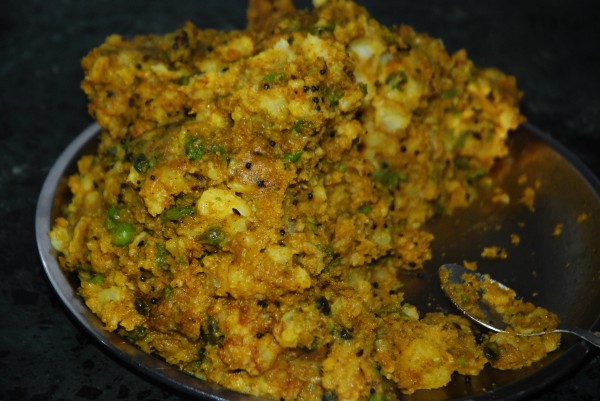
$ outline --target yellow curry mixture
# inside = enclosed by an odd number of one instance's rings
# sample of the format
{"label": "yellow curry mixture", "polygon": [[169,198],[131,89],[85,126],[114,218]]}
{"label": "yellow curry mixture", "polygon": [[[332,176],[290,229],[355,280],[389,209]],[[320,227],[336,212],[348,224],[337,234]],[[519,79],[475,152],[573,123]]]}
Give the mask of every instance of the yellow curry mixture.
{"label": "yellow curry mixture", "polygon": [[405,393],[445,386],[453,374],[476,375],[488,364],[499,369],[518,369],[540,359],[558,346],[559,338],[517,337],[511,334],[475,336],[469,322],[461,316],[430,313],[422,316],[404,297],[398,269],[419,270],[430,257],[432,235],[421,226],[433,216],[469,205],[496,159],[507,155],[506,136],[524,120],[517,109],[520,95],[514,79],[496,70],[476,68],[463,50],[449,56],[441,42],[405,26],[386,28],[370,17],[365,9],[347,0],[315,0],[313,10],[296,10],[290,0],[250,0],[247,29],[227,32],[199,28],[190,22],[166,36],[146,35],[127,39],[114,34],[82,60],[85,76],[82,87],[89,98],[89,111],[102,128],[97,154],[81,157],[77,173],[68,179],[72,198],[49,233],[62,268],[79,273],[81,296],[109,331],[116,331],[133,343],[196,376],[244,393],[285,400],[394,400],[396,388]]}

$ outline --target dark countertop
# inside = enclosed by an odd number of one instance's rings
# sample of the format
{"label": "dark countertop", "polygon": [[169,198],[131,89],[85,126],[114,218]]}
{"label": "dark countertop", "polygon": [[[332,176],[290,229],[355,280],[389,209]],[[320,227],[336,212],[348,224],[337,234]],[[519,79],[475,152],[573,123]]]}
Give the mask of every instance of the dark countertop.
{"label": "dark countertop", "polygon": [[[67,313],[45,277],[35,244],[34,217],[37,198],[44,178],[52,164],[68,143],[92,121],[86,112],[86,99],[78,87],[82,76],[80,60],[85,53],[102,42],[108,34],[162,33],[174,30],[188,18],[203,27],[238,28],[244,27],[245,1],[148,1],[7,0],[0,7],[0,240],[3,245],[0,258],[0,400],[182,400],[186,397],[136,372],[115,359],[90,337]],[[531,123],[550,133],[578,156],[596,175],[600,177],[600,157],[596,150],[600,144],[600,14],[592,2],[568,0],[526,1],[518,2],[466,0],[398,1],[369,1],[371,13],[387,24],[406,23],[442,39],[451,52],[464,47],[479,66],[495,66],[516,76],[525,94],[521,107]],[[594,357],[561,381],[531,399],[540,401],[600,400],[600,354],[596,352]]]}

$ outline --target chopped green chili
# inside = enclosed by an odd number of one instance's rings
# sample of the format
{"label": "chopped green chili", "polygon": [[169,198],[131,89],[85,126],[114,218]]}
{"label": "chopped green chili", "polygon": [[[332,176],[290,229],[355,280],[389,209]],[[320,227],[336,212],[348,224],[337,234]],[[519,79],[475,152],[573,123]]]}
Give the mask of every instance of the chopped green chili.
{"label": "chopped green chili", "polygon": [[163,215],[165,219],[173,221],[178,221],[186,217],[194,214],[195,210],[194,206],[188,205],[186,206],[175,207],[165,211]]}
{"label": "chopped green chili", "polygon": [[168,268],[168,258],[167,260],[168,253],[164,245],[162,244],[156,244],[156,255],[154,261],[155,259],[156,264],[163,268],[164,269]]}

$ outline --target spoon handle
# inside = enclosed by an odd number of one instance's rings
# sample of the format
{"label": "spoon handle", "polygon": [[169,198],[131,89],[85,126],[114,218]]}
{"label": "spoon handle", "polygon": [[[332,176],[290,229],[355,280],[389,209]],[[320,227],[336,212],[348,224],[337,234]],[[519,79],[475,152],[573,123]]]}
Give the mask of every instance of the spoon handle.
{"label": "spoon handle", "polygon": [[573,334],[585,340],[596,347],[600,348],[600,332],[595,333],[589,330],[573,327],[560,326],[556,331]]}

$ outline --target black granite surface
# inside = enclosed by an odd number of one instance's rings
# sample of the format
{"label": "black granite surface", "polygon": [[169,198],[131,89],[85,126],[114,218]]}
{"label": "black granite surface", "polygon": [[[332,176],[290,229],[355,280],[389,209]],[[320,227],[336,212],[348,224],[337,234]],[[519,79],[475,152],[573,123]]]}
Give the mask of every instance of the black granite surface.
{"label": "black granite surface", "polygon": [[[0,296],[0,400],[184,400],[186,396],[137,373],[110,355],[86,333],[66,312],[45,277],[35,244],[34,216],[37,197],[45,176],[54,161],[69,142],[92,121],[86,112],[86,99],[78,87],[82,74],[79,62],[83,55],[110,34],[162,33],[174,30],[188,18],[201,26],[219,28],[240,28],[244,26],[245,1],[55,0],[3,0],[0,6]],[[416,1],[366,1],[372,13],[387,24],[406,23],[442,39],[450,51],[465,47],[478,65],[498,67],[516,76],[525,94],[521,107],[531,123],[549,132],[578,156],[596,175],[600,175],[600,39],[600,13],[592,1],[556,0],[536,1],[420,0]],[[558,383],[531,398],[539,401],[600,400],[600,354],[596,352],[594,357]]]}

